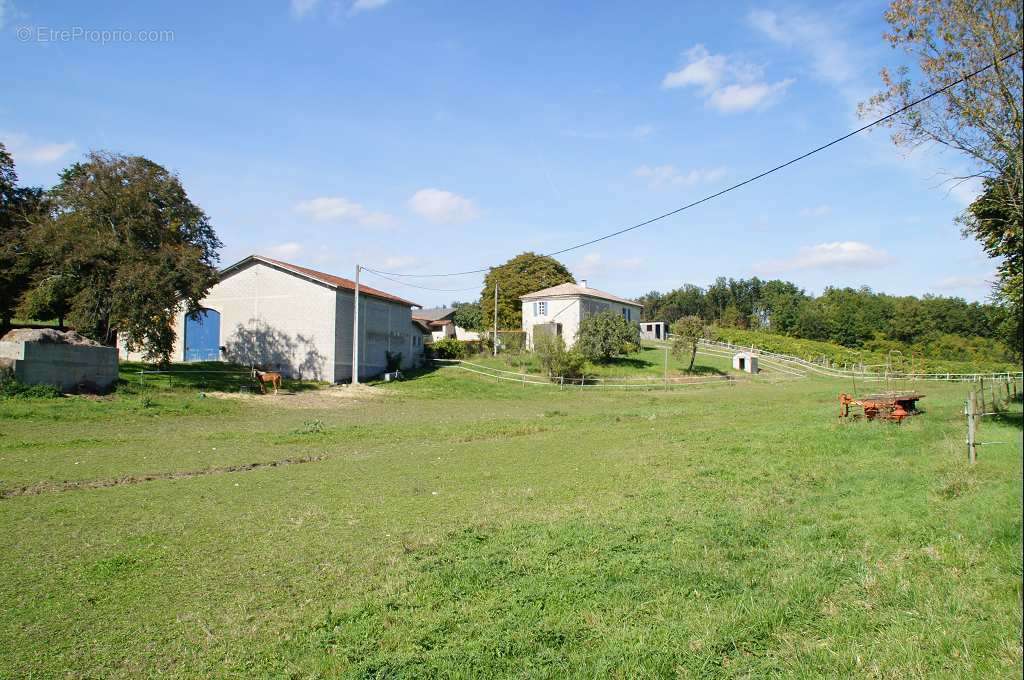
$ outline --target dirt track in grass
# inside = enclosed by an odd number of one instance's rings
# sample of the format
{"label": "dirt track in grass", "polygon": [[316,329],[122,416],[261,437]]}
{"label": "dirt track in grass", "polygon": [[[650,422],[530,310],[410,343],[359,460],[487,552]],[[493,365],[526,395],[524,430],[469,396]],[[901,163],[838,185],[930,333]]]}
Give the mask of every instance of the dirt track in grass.
{"label": "dirt track in grass", "polygon": [[0,490],[0,499],[21,496],[34,496],[44,494],[78,490],[97,489],[136,484],[153,481],[185,479],[204,476],[250,471],[266,468],[273,468],[291,465],[324,461],[327,456],[307,456],[309,457],[290,458],[273,461],[207,468],[202,470],[182,471],[136,475],[128,475],[118,478],[56,482],[46,482]]}

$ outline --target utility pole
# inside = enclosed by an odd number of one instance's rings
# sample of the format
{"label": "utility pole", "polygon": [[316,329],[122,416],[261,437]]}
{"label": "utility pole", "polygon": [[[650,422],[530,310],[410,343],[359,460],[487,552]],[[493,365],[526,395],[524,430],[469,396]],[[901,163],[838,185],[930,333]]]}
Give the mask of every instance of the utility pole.
{"label": "utility pole", "polygon": [[354,303],[353,311],[352,354],[352,384],[355,385],[359,384],[359,329],[359,294],[360,286],[359,282],[361,266],[357,263],[355,274]]}
{"label": "utility pole", "polygon": [[493,337],[493,356],[497,357],[498,339],[498,285],[496,281],[494,289],[494,322],[493,330],[494,328]]}

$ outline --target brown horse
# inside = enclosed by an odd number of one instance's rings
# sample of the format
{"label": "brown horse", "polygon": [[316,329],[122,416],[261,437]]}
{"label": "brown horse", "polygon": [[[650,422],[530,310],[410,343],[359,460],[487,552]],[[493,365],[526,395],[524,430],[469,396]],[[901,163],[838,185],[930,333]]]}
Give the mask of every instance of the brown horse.
{"label": "brown horse", "polygon": [[266,384],[271,384],[274,389],[274,393],[277,394],[281,385],[282,377],[279,372],[267,372],[258,370],[252,367],[252,378],[257,381],[261,390],[261,393],[266,394]]}

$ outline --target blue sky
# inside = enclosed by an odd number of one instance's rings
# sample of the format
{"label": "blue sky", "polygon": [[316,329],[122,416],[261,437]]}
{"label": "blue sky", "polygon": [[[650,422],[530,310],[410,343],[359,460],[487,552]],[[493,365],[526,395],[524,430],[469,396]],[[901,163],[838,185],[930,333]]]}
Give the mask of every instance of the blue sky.
{"label": "blue sky", "polygon": [[[60,170],[93,148],[146,156],[178,173],[190,196],[207,212],[224,243],[223,265],[255,252],[351,277],[356,264],[409,273],[460,271],[499,263],[524,250],[553,251],[673,209],[858,127],[856,104],[877,88],[879,67],[902,59],[882,41],[884,3],[687,3],[415,2],[411,0],[269,0],[240,3],[39,2],[0,0],[0,89],[0,137],[13,153],[23,183],[51,186]],[[886,292],[985,298],[994,267],[953,222],[977,188],[942,183],[963,168],[960,157],[928,148],[906,156],[882,130],[862,135],[771,177],[657,224],[560,257],[592,286],[629,296],[712,281],[715,276],[787,278],[816,293],[828,285],[867,285]],[[427,305],[475,297],[475,291],[445,292],[412,289],[368,276],[366,282]],[[480,276],[410,281],[429,287],[479,290]]]}

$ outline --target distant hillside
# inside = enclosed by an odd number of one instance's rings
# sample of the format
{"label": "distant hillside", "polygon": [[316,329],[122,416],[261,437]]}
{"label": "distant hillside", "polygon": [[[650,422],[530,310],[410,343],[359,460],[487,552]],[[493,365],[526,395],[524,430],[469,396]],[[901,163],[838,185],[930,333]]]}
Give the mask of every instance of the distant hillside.
{"label": "distant hillside", "polygon": [[[1021,371],[1020,366],[993,356],[984,356],[984,348],[976,347],[955,336],[951,336],[948,347],[935,343],[927,348],[931,355],[927,355],[923,349],[886,340],[883,347],[872,349],[857,350],[828,342],[802,339],[760,331],[754,331],[731,328],[714,327],[712,331],[713,339],[734,344],[748,346],[752,345],[763,350],[785,354],[811,361],[826,358],[837,366],[860,364],[877,365],[885,363],[890,349],[898,349],[914,372],[957,373]],[[934,356],[943,349],[948,353],[944,356]]]}

